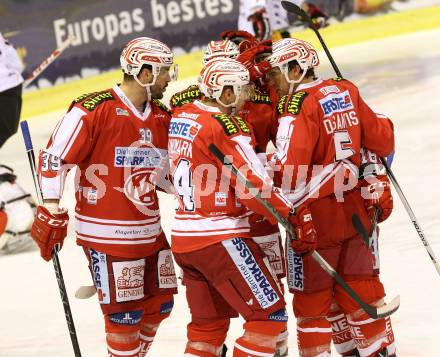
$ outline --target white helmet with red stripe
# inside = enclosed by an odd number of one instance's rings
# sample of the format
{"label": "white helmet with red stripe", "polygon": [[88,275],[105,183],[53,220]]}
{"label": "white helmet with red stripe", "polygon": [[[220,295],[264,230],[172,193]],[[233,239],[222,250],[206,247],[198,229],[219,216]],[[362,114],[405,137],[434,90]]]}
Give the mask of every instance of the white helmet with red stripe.
{"label": "white helmet with red stripe", "polygon": [[[217,102],[226,107],[232,107],[236,105],[242,91],[243,87],[249,84],[250,78],[248,69],[242,64],[234,59],[224,58],[217,59],[214,59],[208,62],[201,70],[198,81],[201,93],[207,98],[216,100]],[[231,86],[236,97],[235,103],[225,104],[219,99],[225,86]]]}
{"label": "white helmet with red stripe", "polygon": [[203,64],[205,64],[209,61],[215,58],[230,58],[234,59],[238,57],[239,53],[239,47],[233,42],[229,40],[221,40],[217,41],[210,41],[207,46],[205,50],[203,60]]}
{"label": "white helmet with red stripe", "polygon": [[[145,87],[153,85],[155,83],[156,79],[160,72],[161,67],[171,67],[173,64],[173,54],[169,47],[160,41],[146,37],[140,37],[130,41],[125,47],[122,52],[120,58],[121,67],[124,73],[128,75],[132,75],[139,84]],[[152,68],[153,79],[152,83],[144,84],[140,83],[137,77],[143,65],[150,65]],[[175,77],[176,69],[172,78]]]}
{"label": "white helmet with red stripe", "polygon": [[[281,71],[285,76],[288,82],[292,84],[301,82],[305,75],[308,69],[318,66],[320,62],[317,52],[310,43],[298,39],[290,38],[284,38],[274,43],[272,49],[272,53],[269,57],[268,60],[272,67],[279,67]],[[297,80],[290,79],[288,75],[288,64],[292,61],[297,61],[298,64],[303,71],[302,76]]]}

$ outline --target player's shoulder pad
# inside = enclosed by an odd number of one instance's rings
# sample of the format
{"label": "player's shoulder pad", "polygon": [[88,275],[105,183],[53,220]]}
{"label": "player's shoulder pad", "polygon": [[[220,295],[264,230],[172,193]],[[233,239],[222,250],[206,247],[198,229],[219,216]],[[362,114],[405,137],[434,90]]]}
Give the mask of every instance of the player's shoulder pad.
{"label": "player's shoulder pad", "polygon": [[255,93],[251,99],[251,101],[252,103],[265,104],[271,105],[272,103],[268,94],[261,91],[262,90],[257,89],[256,88]]}
{"label": "player's shoulder pad", "polygon": [[202,95],[198,86],[196,85],[192,85],[182,91],[176,93],[171,97],[170,102],[170,103],[173,108],[175,107],[179,107],[185,104],[191,103],[196,100],[201,98]]}
{"label": "player's shoulder pad", "polygon": [[89,93],[90,94],[84,94],[76,98],[73,102],[73,104],[78,104],[85,109],[91,112],[97,108],[98,106],[106,101],[111,100],[115,100],[113,93],[109,90],[105,90],[105,91]]}
{"label": "player's shoulder pad", "polygon": [[222,127],[226,135],[230,136],[238,134],[243,133],[250,136],[251,131],[245,120],[238,116],[234,116],[226,114],[212,114],[212,116]]}
{"label": "player's shoulder pad", "polygon": [[290,95],[286,95],[280,98],[277,107],[277,113],[280,114],[284,114],[284,113],[296,115],[300,113],[302,106],[304,101],[308,95],[308,93],[303,91],[299,91]]}
{"label": "player's shoulder pad", "polygon": [[170,115],[171,115],[171,110],[164,104],[159,100],[155,99],[152,100],[153,105],[157,106],[157,107],[166,112]]}

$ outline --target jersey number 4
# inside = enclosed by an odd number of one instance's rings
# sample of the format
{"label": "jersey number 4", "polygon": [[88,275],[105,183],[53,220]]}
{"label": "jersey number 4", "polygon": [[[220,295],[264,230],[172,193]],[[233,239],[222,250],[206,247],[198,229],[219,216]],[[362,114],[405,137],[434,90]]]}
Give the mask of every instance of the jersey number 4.
{"label": "jersey number 4", "polygon": [[195,206],[193,198],[192,175],[190,168],[190,162],[185,159],[181,159],[178,164],[175,171],[174,170],[173,179],[174,185],[176,190],[179,195],[181,203],[183,203],[184,209],[186,211],[194,211]]}

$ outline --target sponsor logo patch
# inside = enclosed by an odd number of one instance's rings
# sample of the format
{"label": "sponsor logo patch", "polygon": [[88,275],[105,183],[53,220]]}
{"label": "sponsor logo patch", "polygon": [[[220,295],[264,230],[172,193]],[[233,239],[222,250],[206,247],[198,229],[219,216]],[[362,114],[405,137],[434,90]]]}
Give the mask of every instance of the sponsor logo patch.
{"label": "sponsor logo patch", "polygon": [[288,95],[283,95],[285,96],[281,97],[277,105],[277,110],[278,114],[283,114],[284,112],[284,107],[287,100]]}
{"label": "sponsor logo patch", "polygon": [[138,300],[142,299],[144,296],[144,281],[145,259],[140,259],[138,260],[132,261],[114,262],[112,263],[115,280],[116,296],[116,302],[120,302]]}
{"label": "sponsor logo patch", "polygon": [[253,255],[243,240],[239,238],[232,239],[223,241],[221,242],[227,251],[258,302],[260,306],[264,309],[268,308],[280,300],[280,298],[257,263]]}
{"label": "sponsor logo patch", "polygon": [[129,116],[129,114],[128,110],[127,110],[120,108],[117,107],[116,110],[116,115],[121,116]]}
{"label": "sponsor logo patch", "polygon": [[83,107],[89,111],[93,111],[98,106],[104,102],[109,100],[113,100],[114,98],[111,92],[101,92],[87,98],[81,105]]}
{"label": "sponsor logo patch", "polygon": [[117,167],[125,167],[148,168],[156,168],[160,167],[161,160],[165,157],[165,150],[154,148],[132,147],[115,147],[114,166]]}
{"label": "sponsor logo patch", "polygon": [[185,139],[193,142],[195,138],[202,127],[202,125],[198,123],[193,120],[185,118],[181,118],[179,113],[179,117],[172,119],[168,130],[169,138],[176,138]]}
{"label": "sponsor logo patch", "polygon": [[87,203],[91,205],[96,205],[97,203],[98,197],[98,193],[96,189],[88,188],[87,191]]}
{"label": "sponsor logo patch", "polygon": [[240,133],[240,129],[238,125],[233,119],[232,117],[226,114],[213,114],[212,117],[221,124],[226,135],[229,136]]}
{"label": "sponsor logo patch", "polygon": [[281,309],[269,315],[268,319],[272,321],[285,322],[289,321],[288,320],[288,317],[287,312],[285,309]]}
{"label": "sponsor logo patch", "polygon": [[341,93],[333,93],[320,100],[319,102],[324,113],[324,117],[328,117],[335,113],[339,113],[348,111],[354,109],[350,95],[347,90]]}
{"label": "sponsor logo patch", "polygon": [[163,250],[159,252],[158,257],[158,261],[157,266],[158,272],[159,288],[177,288],[177,280],[173,261],[171,253],[171,250]]}
{"label": "sponsor logo patch", "polygon": [[171,301],[161,304],[160,309],[160,314],[164,314],[169,313],[172,311],[174,305],[174,301],[172,299]]}
{"label": "sponsor logo patch", "polygon": [[320,89],[319,91],[325,96],[332,93],[339,93],[340,91],[340,90],[337,86],[333,85],[329,86],[327,86]]}
{"label": "sponsor logo patch", "polygon": [[287,261],[288,271],[287,278],[289,290],[290,289],[301,291],[305,290],[304,289],[304,269],[302,257],[298,254],[291,248],[290,244],[287,244]]}
{"label": "sponsor logo patch", "polygon": [[141,320],[144,311],[140,311],[136,310],[137,311],[124,312],[109,314],[109,319],[114,323],[124,325],[134,325],[138,324]]}
{"label": "sponsor logo patch", "polygon": [[249,127],[246,122],[242,118],[238,116],[234,116],[234,118],[243,133],[250,134],[251,131],[250,131]]}
{"label": "sponsor logo patch", "polygon": [[287,105],[287,111],[288,113],[296,115],[300,113],[301,108],[302,104],[306,97],[307,97],[308,93],[300,91],[290,96]]}
{"label": "sponsor logo patch", "polygon": [[181,106],[188,103],[192,103],[195,100],[201,98],[201,93],[198,87],[194,85],[195,86],[191,86],[185,90],[176,94],[172,96],[171,101],[173,107]]}
{"label": "sponsor logo patch", "polygon": [[275,274],[279,275],[284,273],[282,261],[282,257],[281,248],[279,242],[279,234],[277,233],[271,235],[253,238],[254,240],[260,247],[264,252],[269,261],[271,267]]}
{"label": "sponsor logo patch", "polygon": [[106,254],[98,252],[92,249],[89,249],[89,252],[91,260],[91,266],[92,274],[98,297],[100,304],[110,304],[110,294],[108,276],[107,262],[106,258]]}
{"label": "sponsor logo patch", "polygon": [[227,193],[225,192],[215,192],[215,206],[220,207],[226,206],[227,202]]}

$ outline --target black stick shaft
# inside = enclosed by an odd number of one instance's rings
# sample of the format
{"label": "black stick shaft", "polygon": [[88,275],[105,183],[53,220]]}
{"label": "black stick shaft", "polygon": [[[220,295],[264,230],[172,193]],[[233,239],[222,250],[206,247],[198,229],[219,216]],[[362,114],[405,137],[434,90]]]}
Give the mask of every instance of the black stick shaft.
{"label": "black stick shaft", "polygon": [[[58,255],[56,250],[54,250],[52,256],[52,260],[63,306],[70,336],[75,356],[76,357],[81,357],[81,354],[70,306],[67,293],[59,260]],[[42,204],[42,194],[38,183],[36,167],[36,162],[28,124],[25,120],[20,123],[25,144],[30,166],[34,182],[36,192],[39,204]]]}

